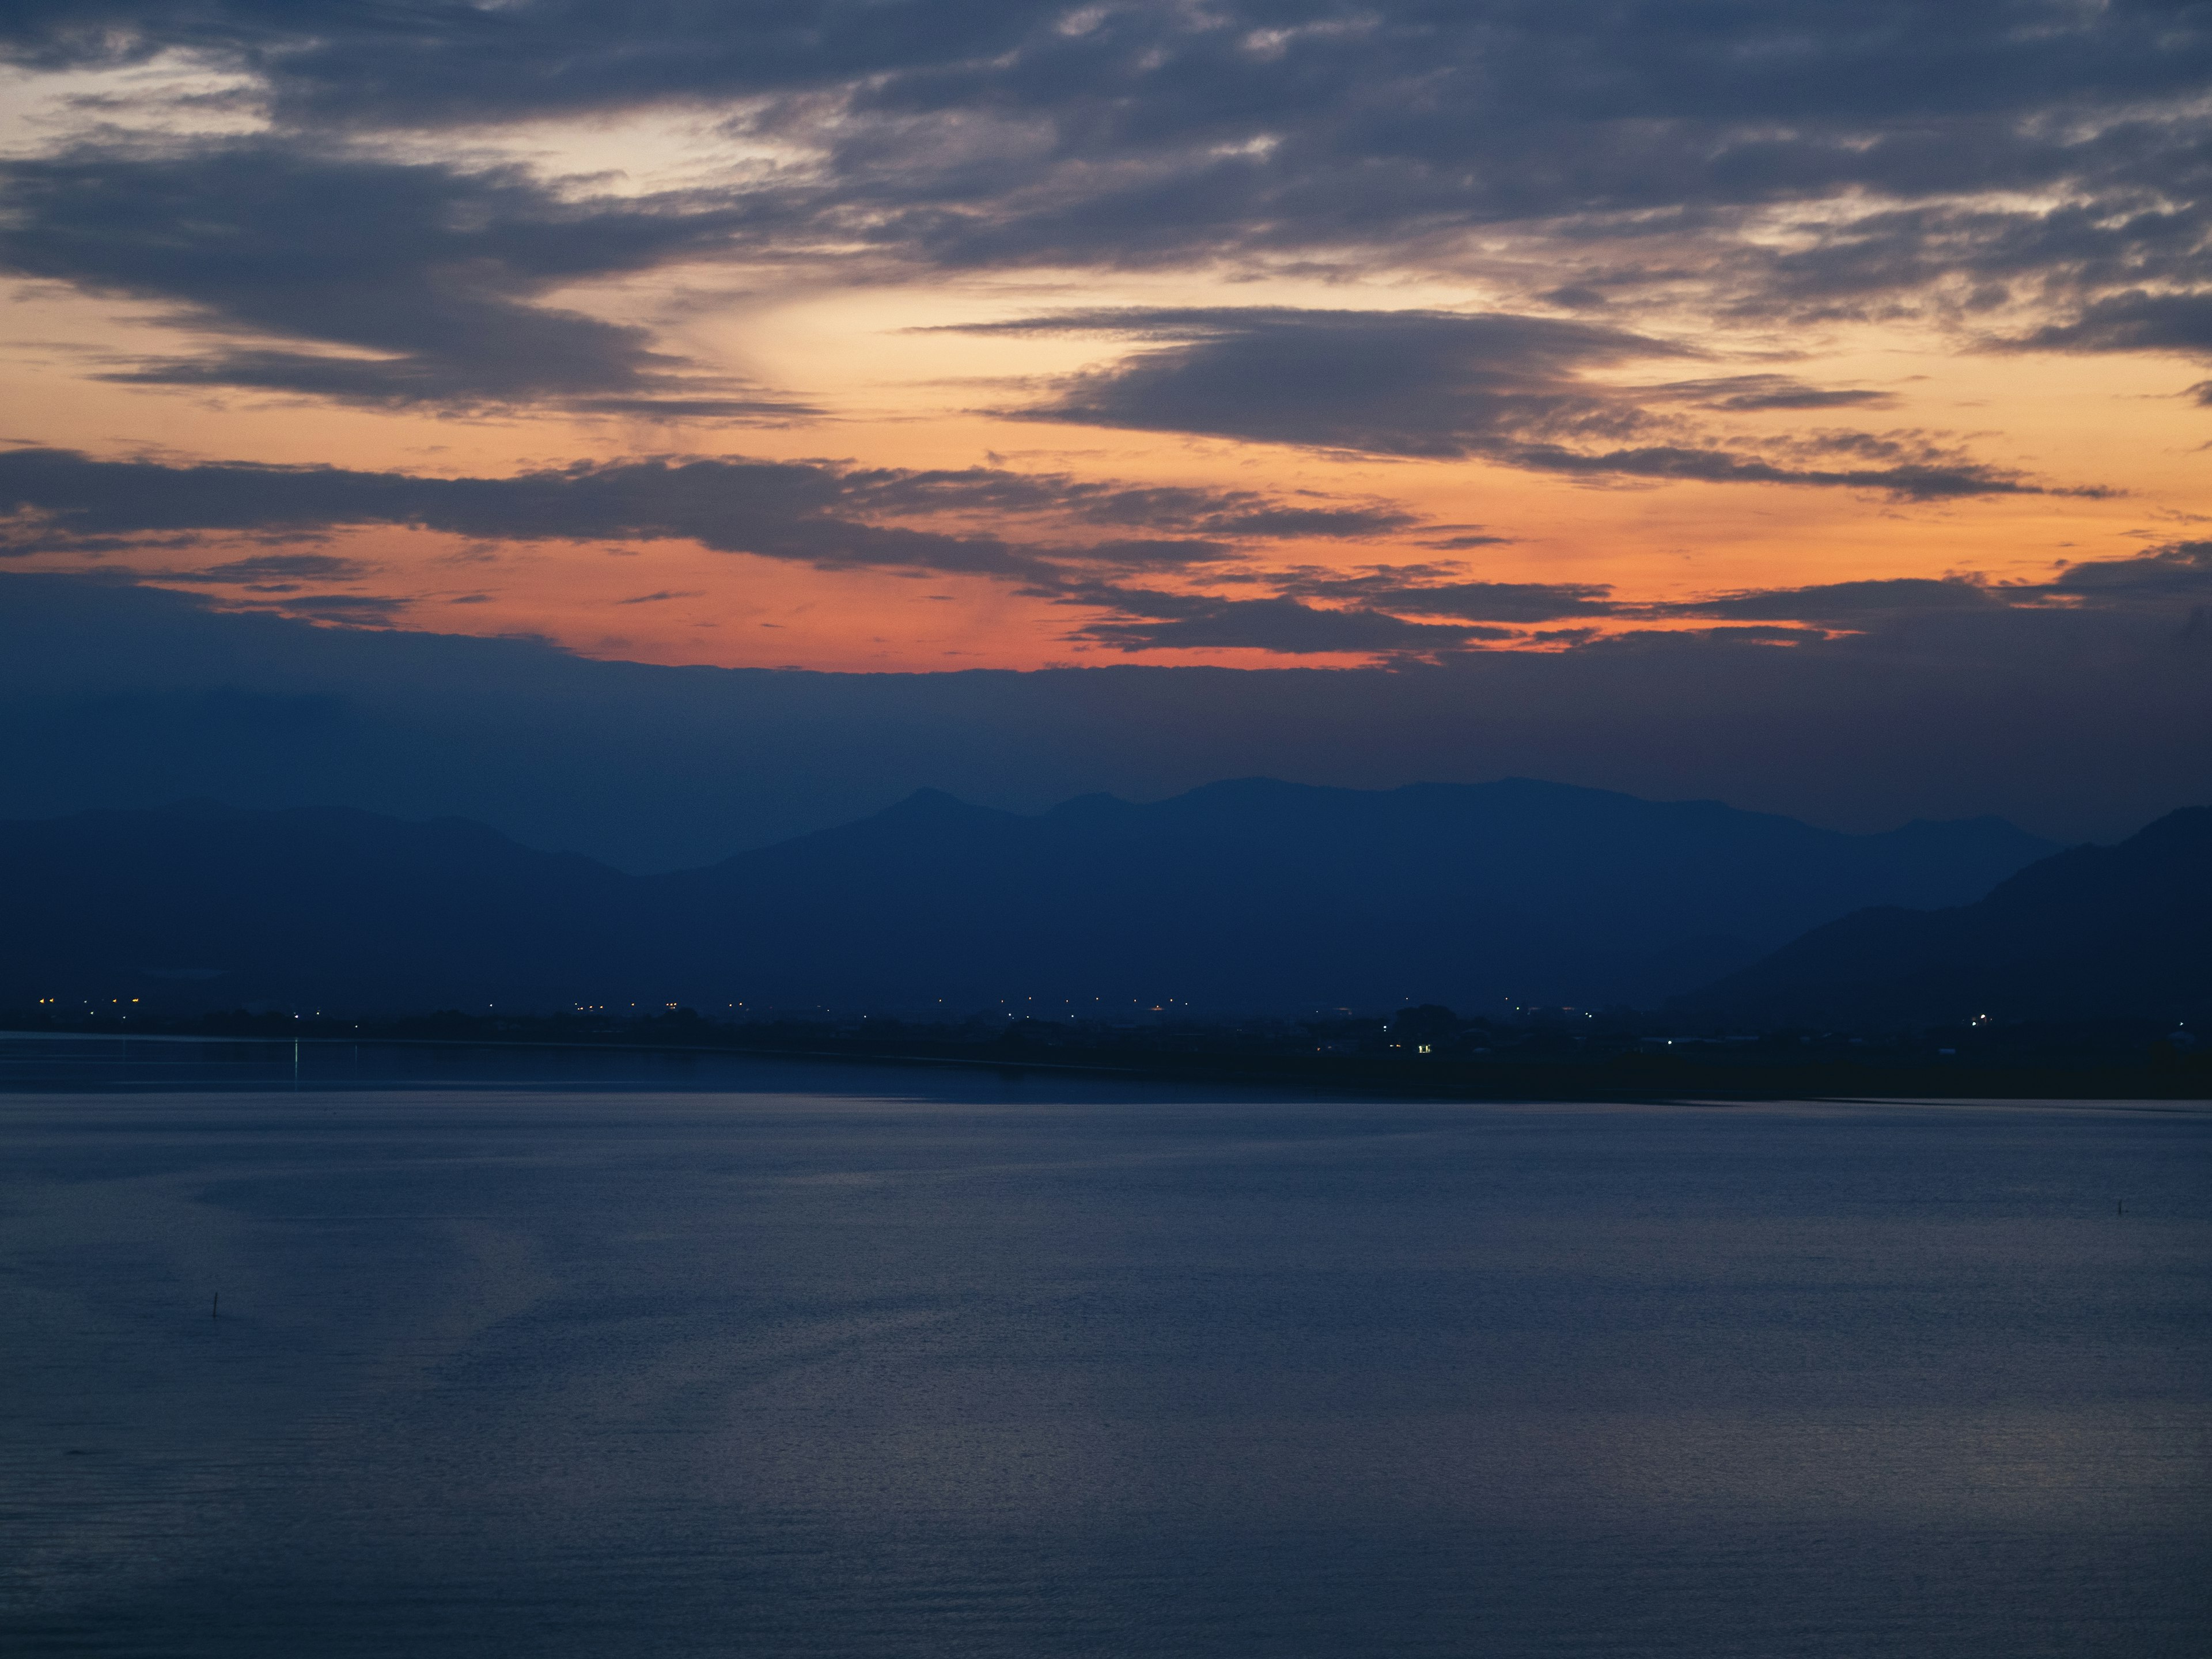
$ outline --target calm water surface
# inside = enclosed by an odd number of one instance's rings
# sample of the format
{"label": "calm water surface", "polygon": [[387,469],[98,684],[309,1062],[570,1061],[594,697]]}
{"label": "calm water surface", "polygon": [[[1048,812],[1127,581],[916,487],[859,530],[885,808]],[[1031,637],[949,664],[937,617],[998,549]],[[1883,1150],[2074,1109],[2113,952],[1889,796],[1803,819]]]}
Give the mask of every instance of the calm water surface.
{"label": "calm water surface", "polygon": [[98,1656],[1071,1655],[2203,1656],[2212,1641],[2212,1115],[2179,1107],[1522,1108],[1279,1099],[987,1074],[454,1054],[310,1054],[295,1091],[286,1053],[1,1044],[0,1450],[0,1651]]}

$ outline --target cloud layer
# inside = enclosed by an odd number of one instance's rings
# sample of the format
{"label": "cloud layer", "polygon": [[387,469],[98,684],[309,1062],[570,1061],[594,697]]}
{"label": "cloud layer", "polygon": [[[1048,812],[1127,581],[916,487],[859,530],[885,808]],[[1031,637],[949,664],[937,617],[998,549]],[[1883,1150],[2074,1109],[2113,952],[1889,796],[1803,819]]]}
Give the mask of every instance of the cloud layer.
{"label": "cloud layer", "polygon": [[[247,538],[277,544],[362,526],[397,526],[497,541],[678,541],[828,570],[881,568],[997,579],[1032,597],[1088,614],[1066,636],[1124,652],[1201,649],[1423,657],[1505,640],[1579,644],[1573,625],[1794,624],[1807,638],[1921,616],[2066,607],[2172,614],[2212,603],[2212,542],[2179,541],[2137,556],[2074,563],[2044,581],[1994,585],[1975,577],[1864,580],[1660,601],[1617,596],[1607,584],[1484,581],[1453,561],[1337,567],[1285,565],[1254,556],[1270,538],[1370,538],[1420,529],[1418,519],[1387,503],[1318,507],[1249,492],[1122,485],[984,468],[942,472],[859,468],[823,463],[678,458],[578,465],[504,477],[441,477],[327,468],[99,460],[69,451],[0,452],[0,554],[177,552]],[[305,589],[371,576],[357,559],[289,550],[227,556],[198,567],[116,567],[112,574],[225,589],[321,620],[381,621],[404,604],[392,596]],[[931,520],[970,514],[1024,516],[1038,531],[1027,539],[927,527]],[[1146,585],[1164,575],[1182,580],[1179,589]],[[1099,526],[1164,533],[1101,534]]]}
{"label": "cloud layer", "polygon": [[1772,373],[1634,385],[1593,380],[1590,371],[1693,356],[1680,345],[1583,321],[1510,313],[1364,313],[1250,308],[1083,313],[973,325],[968,333],[1115,333],[1148,343],[1111,368],[1073,377],[1030,417],[1428,459],[1480,458],[1521,469],[1581,476],[1830,486],[1875,490],[1905,499],[2049,493],[2047,488],[1915,434],[1831,430],[1779,441],[1730,442],[1686,411],[1820,410],[1880,403],[1880,392],[1814,387]]}
{"label": "cloud layer", "polygon": [[[1534,302],[1601,313],[1628,305],[1738,323],[1912,316],[2000,349],[2151,352],[2207,361],[2212,23],[2202,7],[2134,0],[1962,0],[1953,5],[1493,0],[1486,4],[1231,0],[1221,4],[659,4],[643,11],[561,0],[409,7],[54,0],[8,9],[0,53],[46,71],[177,58],[232,77],[228,100],[264,125],[259,135],[170,140],[92,131],[73,149],[11,165],[12,226],[0,255],[16,271],[177,304],[208,333],[204,351],[119,372],[383,403],[556,400],[581,409],[776,417],[794,400],[744,387],[701,386],[636,330],[592,319],[550,297],[562,285],[685,260],[875,259],[915,270],[1307,262],[1490,274]],[[656,196],[603,197],[469,155],[424,160],[422,135],[683,108],[769,157]],[[1093,389],[1109,410],[1193,399],[1260,343],[1235,331]],[[1358,383],[1320,433],[1427,454],[1411,422],[1378,422]],[[1444,444],[1489,432],[1499,387],[1462,380]],[[1571,368],[1605,347],[1523,319],[1516,345]],[[1336,352],[1343,339],[1309,332],[1308,352]]]}
{"label": "cloud layer", "polygon": [[[448,477],[331,467],[98,459],[76,452],[26,447],[0,453],[0,556],[112,551],[146,538],[175,548],[204,536],[311,536],[337,528],[388,526],[497,540],[626,541],[680,538],[714,550],[804,562],[825,570],[868,566],[1048,580],[1070,567],[1122,569],[1212,563],[1236,557],[1233,544],[1287,537],[1340,538],[1381,535],[1417,521],[1386,503],[1319,506],[1253,491],[1116,484],[987,468],[933,471],[723,458],[665,458],[574,465],[504,477]],[[949,514],[1040,520],[1086,535],[1083,541],[1015,543],[998,535],[923,530],[881,520]],[[220,570],[335,570],[334,562],[295,555],[227,562]],[[1099,526],[1163,533],[1101,536]]]}
{"label": "cloud layer", "polygon": [[[748,580],[823,631],[966,605],[968,635],[897,642],[925,662],[950,645],[1128,659],[1102,674],[992,682],[1034,720],[1012,736],[954,687],[897,692],[944,721],[914,782],[963,788],[964,744],[1000,741],[1054,787],[1169,787],[1243,769],[1353,781],[1376,726],[1408,732],[1378,783],[1478,752],[1499,768],[1816,807],[1832,776],[1876,801],[2038,800],[2035,765],[2132,799],[2177,773],[2143,732],[2201,708],[2210,573],[2190,465],[2212,395],[2212,9],[2171,0],[27,0],[0,9],[0,52],[33,112],[0,135],[0,264],[37,320],[7,348],[30,385],[0,465],[0,557],[80,578],[34,590],[113,673],[54,720],[55,744],[123,744],[90,710],[128,679],[126,635],[283,659],[235,702],[198,669],[156,683],[207,757],[262,753],[256,720],[375,769],[435,722],[370,696],[371,664],[434,660],[441,707],[459,684],[627,685],[542,647],[424,643],[423,609],[489,633],[592,612],[564,639],[692,661],[688,607],[759,647]],[[834,728],[884,781],[912,770],[873,689],[744,679],[770,743]],[[1337,665],[1249,678],[1153,677],[1139,659],[1158,652]],[[880,802],[859,771],[806,797],[815,822]],[[513,593],[536,572],[578,586],[533,611]],[[1196,769],[1147,770],[1125,727]],[[1279,734],[1246,750],[1177,721]],[[300,665],[319,651],[359,669],[343,686]],[[661,543],[655,568],[581,556]]]}

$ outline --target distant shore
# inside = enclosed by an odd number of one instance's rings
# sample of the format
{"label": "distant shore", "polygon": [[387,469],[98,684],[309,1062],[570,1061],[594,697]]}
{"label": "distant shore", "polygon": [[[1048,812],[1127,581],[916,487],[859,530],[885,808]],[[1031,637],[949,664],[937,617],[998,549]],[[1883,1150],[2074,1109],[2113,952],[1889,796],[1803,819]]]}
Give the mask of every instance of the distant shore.
{"label": "distant shore", "polygon": [[1016,1026],[984,1037],[961,1029],[881,1023],[866,1030],[799,1022],[743,1025],[652,1019],[595,1029],[556,1019],[489,1019],[448,1013],[409,1018],[342,1023],[277,1015],[223,1016],[173,1021],[55,1023],[0,1022],[0,1036],[299,1045],[320,1052],[351,1045],[646,1053],[1056,1073],[1267,1087],[1360,1097],[1557,1101],[1771,1100],[1824,1097],[2212,1100],[2212,1054],[2105,1036],[2051,1059],[2024,1061],[2016,1052],[1947,1053],[1921,1039],[1876,1043],[1847,1038],[1820,1044],[1808,1036],[1686,1040],[1601,1051],[1532,1042],[1535,1052],[1415,1053],[1384,1043],[1367,1052],[1304,1052],[1234,1026],[1105,1034]]}

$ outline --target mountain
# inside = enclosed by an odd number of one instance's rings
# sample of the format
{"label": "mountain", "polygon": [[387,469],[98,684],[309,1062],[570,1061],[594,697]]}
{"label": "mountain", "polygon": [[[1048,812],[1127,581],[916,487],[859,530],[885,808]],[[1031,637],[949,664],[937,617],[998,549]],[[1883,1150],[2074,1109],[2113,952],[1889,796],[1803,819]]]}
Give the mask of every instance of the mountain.
{"label": "mountain", "polygon": [[1933,910],[1865,908],[1811,932],[1747,969],[1669,1005],[1677,1012],[1759,1025],[1860,1027],[2049,1017],[2192,1019],[2212,1014],[2212,806],[2173,811],[2117,846],[2074,848],[2027,866],[1972,904]]}
{"label": "mountain", "polygon": [[0,1005],[19,1006],[46,996],[102,1002],[140,997],[149,1008],[260,1004],[385,1011],[515,1002],[558,1006],[606,959],[630,953],[632,879],[584,857],[526,849],[485,827],[454,818],[416,823],[337,807],[243,812],[203,801],[149,811],[98,811],[52,820],[0,822]]}
{"label": "mountain", "polygon": [[1372,1006],[1434,1000],[1465,1008],[1655,999],[1747,961],[1809,926],[1869,902],[1948,902],[1972,896],[2050,847],[1997,820],[1915,825],[1882,836],[1850,836],[1707,802],[1668,804],[1526,780],[1367,792],[1248,780],[1216,784],[1151,805],[1084,796],[1034,818],[976,808],[927,791],[878,816],[662,880],[698,913],[726,919],[733,955],[750,981],[799,1000],[1028,1004],[1053,1008],[1184,1003],[1212,1007]]}
{"label": "mountain", "polygon": [[1713,979],[1812,927],[1868,904],[1958,904],[2051,849],[1999,819],[1914,823],[1883,835],[1848,835],[1709,802],[1668,803],[1525,780],[1364,792],[1245,779],[1145,805],[1089,795],[1036,817],[993,811],[926,790],[873,817],[676,874],[633,878],[578,856],[534,851],[455,819],[416,824],[336,808],[244,813],[204,805],[0,823],[0,1001],[140,996],[149,1007],[262,1003],[380,1011],[447,1006],[689,1003],[714,1013],[730,1006],[1121,1011],[1166,1003],[1217,1010],[1371,1007],[1435,1000],[1474,1012],[1507,1006],[1647,1002]]}

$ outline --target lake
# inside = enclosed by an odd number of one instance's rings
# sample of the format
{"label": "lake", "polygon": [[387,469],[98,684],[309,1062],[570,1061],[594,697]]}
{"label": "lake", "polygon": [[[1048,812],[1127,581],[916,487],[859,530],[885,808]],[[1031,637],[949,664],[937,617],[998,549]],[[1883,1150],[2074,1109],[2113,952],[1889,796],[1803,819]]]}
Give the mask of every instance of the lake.
{"label": "lake", "polygon": [[626,1055],[308,1048],[295,1085],[289,1046],[0,1042],[0,1649],[29,1655],[300,1656],[1837,1656],[2203,1655],[2212,1628],[2212,1111],[2185,1103],[1534,1107],[1295,1098],[1075,1077]]}

